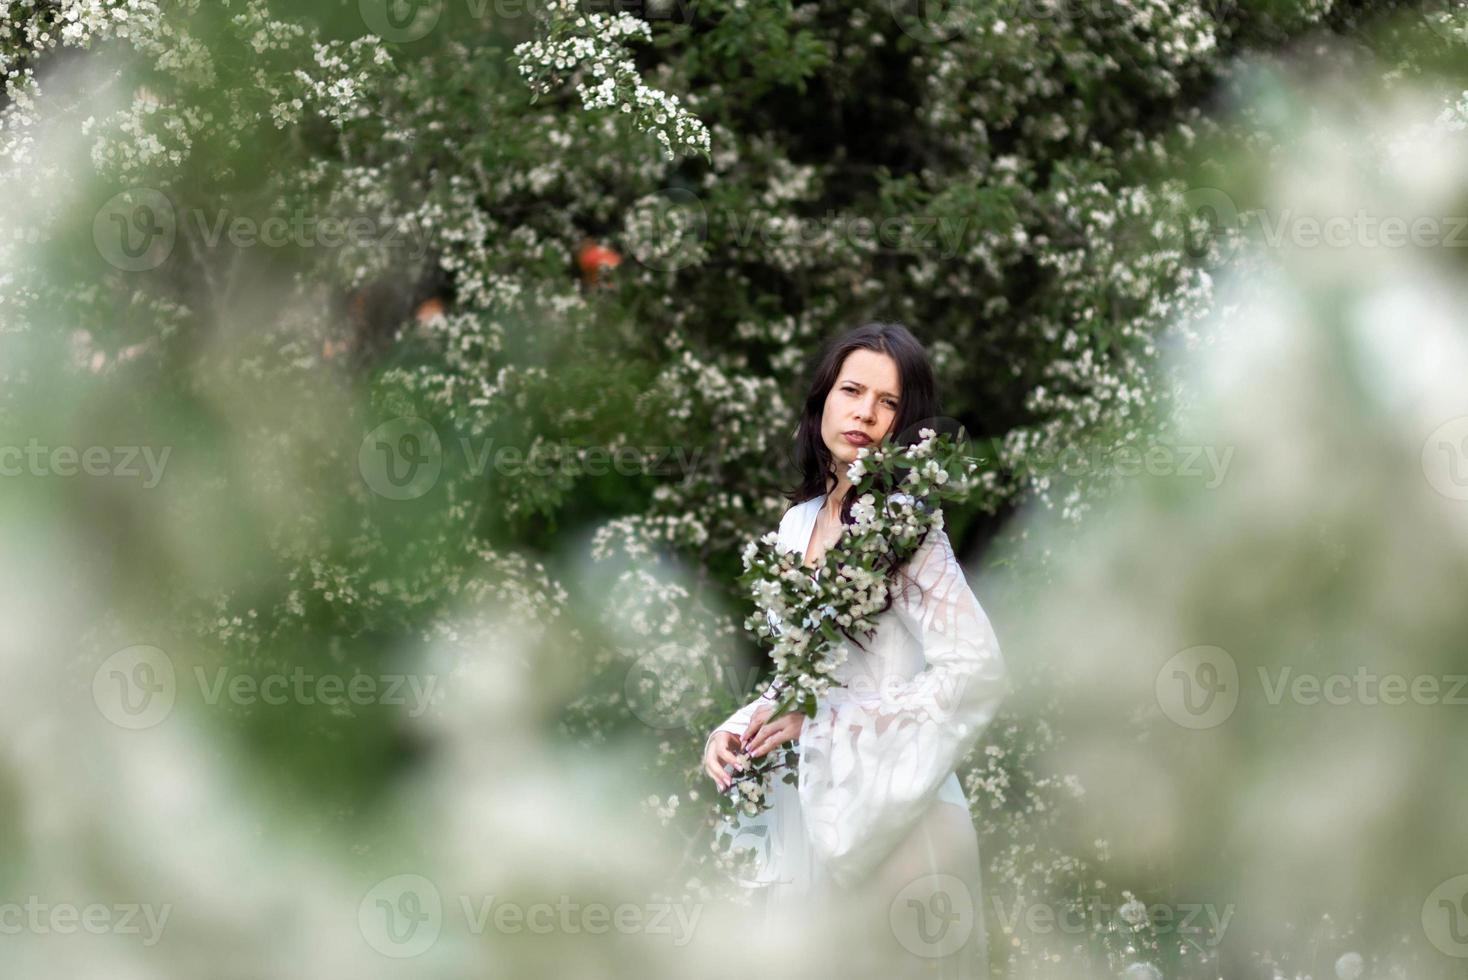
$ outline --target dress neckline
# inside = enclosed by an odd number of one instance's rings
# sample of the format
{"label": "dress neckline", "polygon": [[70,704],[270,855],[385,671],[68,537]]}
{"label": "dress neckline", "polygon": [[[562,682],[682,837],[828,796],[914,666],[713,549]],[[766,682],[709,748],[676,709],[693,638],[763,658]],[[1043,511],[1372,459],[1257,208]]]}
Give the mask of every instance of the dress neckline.
{"label": "dress neckline", "polygon": [[808,510],[805,516],[804,528],[800,538],[799,553],[801,565],[810,575],[812,579],[817,578],[818,568],[805,565],[805,556],[812,538],[815,526],[821,507],[828,498],[829,494],[819,497],[812,497],[806,504]]}

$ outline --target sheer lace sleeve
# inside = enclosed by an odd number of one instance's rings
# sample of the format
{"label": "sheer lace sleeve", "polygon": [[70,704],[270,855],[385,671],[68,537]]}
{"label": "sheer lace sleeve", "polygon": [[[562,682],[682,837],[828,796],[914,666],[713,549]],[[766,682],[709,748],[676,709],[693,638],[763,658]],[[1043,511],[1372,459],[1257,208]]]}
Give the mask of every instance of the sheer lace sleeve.
{"label": "sheer lace sleeve", "polygon": [[872,872],[918,820],[996,712],[1006,686],[1005,668],[991,624],[967,583],[944,529],[935,527],[904,568],[908,577],[893,582],[893,611],[921,645],[926,666],[912,677],[890,676],[878,680],[859,675],[828,691],[802,729],[799,793],[813,850],[836,883],[852,883]]}
{"label": "sheer lace sleeve", "polygon": [[[706,738],[703,750],[706,756],[709,741],[715,733],[722,731],[732,732],[737,735],[742,735],[750,722],[755,711],[762,705],[773,705],[776,700],[772,687],[752,701],[737,710],[710,732]],[[790,507],[782,517],[777,530],[782,542],[787,549],[793,548],[792,532],[794,523],[798,515],[798,508]],[[779,618],[771,612],[767,612],[767,620],[777,633],[783,628]]]}

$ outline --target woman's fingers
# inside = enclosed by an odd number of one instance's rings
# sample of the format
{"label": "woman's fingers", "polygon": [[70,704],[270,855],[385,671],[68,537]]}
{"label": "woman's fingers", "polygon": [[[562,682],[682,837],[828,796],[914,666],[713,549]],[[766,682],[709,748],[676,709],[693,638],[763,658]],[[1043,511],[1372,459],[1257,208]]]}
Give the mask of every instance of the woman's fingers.
{"label": "woman's fingers", "polygon": [[705,770],[721,789],[727,789],[732,781],[729,775],[723,770],[723,765],[734,761],[733,756],[729,748],[727,739],[721,736],[716,736],[710,743],[704,760]]}
{"label": "woman's fingers", "polygon": [[726,764],[738,767],[737,755],[728,748],[724,746],[719,746],[716,757],[718,764],[722,766]]}
{"label": "woman's fingers", "polygon": [[762,719],[767,716],[767,709],[760,709],[764,714],[757,712],[745,734],[741,739],[741,744],[752,757],[761,757],[775,746],[798,737],[803,727],[805,715],[799,712],[790,712],[766,724]]}
{"label": "woman's fingers", "polygon": [[762,757],[772,748],[789,740],[795,735],[796,731],[793,721],[782,718],[771,724],[763,727],[756,735],[750,747],[749,754],[754,758]]}
{"label": "woman's fingers", "polygon": [[768,721],[773,709],[766,707],[761,707],[755,714],[741,740],[741,745],[746,749],[751,746],[761,737],[761,733],[772,725],[782,723],[789,715],[784,715],[773,721]]}
{"label": "woman's fingers", "polygon": [[733,733],[722,732],[716,734],[710,741],[704,760],[705,770],[722,791],[732,785],[733,780],[729,773],[722,768],[727,765],[739,768],[738,754],[735,750],[736,744]]}
{"label": "woman's fingers", "polygon": [[747,744],[763,726],[771,711],[769,707],[762,706],[755,711],[745,731],[740,738],[741,745]]}
{"label": "woman's fingers", "polygon": [[753,732],[748,734],[742,743],[746,751],[753,755],[753,750],[779,722],[775,722],[761,725]]}

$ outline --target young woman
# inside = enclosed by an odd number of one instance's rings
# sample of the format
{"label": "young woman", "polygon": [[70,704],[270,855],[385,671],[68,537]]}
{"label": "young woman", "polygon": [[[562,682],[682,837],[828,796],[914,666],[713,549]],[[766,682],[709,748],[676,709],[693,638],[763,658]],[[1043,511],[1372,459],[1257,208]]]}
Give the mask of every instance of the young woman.
{"label": "young woman", "polygon": [[[767,722],[774,699],[769,691],[722,722],[705,742],[704,768],[722,791],[743,752],[756,759],[792,740],[800,756],[796,785],[770,779],[769,809],[732,827],[739,846],[755,850],[766,916],[798,914],[830,898],[859,899],[887,943],[913,972],[929,977],[977,975],[984,950],[977,836],[955,769],[997,710],[1005,684],[1004,664],[989,620],[970,589],[944,530],[934,528],[889,582],[889,605],[874,618],[878,631],[870,637],[846,638],[847,658],[833,675],[837,682],[809,717],[794,711]],[[797,430],[794,453],[801,479],[778,529],[780,543],[812,568],[845,531],[856,494],[845,474],[860,448],[888,437],[909,445],[939,414],[932,369],[922,344],[902,325],[870,322],[832,340],[816,363]],[[858,928],[852,939],[870,938]]]}

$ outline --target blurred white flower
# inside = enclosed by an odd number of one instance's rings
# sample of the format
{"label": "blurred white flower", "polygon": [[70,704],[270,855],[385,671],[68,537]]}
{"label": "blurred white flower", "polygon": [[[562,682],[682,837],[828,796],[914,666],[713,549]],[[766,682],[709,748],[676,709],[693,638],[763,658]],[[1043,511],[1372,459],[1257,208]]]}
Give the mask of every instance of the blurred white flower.
{"label": "blurred white flower", "polygon": [[1364,974],[1364,961],[1362,956],[1355,952],[1347,952],[1338,959],[1335,965],[1335,972],[1339,980],[1358,980]]}
{"label": "blurred white flower", "polygon": [[1119,908],[1119,913],[1122,919],[1133,927],[1141,927],[1148,919],[1148,913],[1145,905],[1127,892],[1128,900]]}

